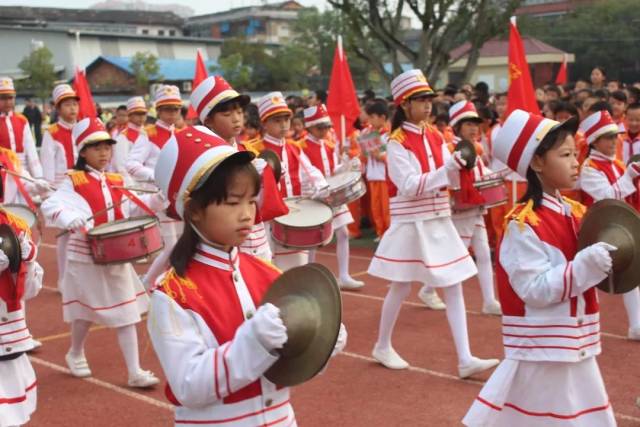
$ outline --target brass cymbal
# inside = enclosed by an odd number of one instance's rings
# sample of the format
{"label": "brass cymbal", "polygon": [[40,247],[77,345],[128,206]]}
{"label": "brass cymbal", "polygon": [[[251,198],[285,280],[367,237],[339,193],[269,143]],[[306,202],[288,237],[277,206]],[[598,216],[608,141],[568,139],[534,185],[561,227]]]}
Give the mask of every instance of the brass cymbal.
{"label": "brass cymbal", "polygon": [[271,303],[280,309],[282,318],[287,330],[288,340],[280,351],[280,359],[266,371],[265,377],[274,383],[283,386],[293,386],[309,380],[319,373],[327,363],[336,344],[341,322],[341,296],[335,277],[327,268],[319,264],[309,264],[286,271],[273,283],[263,299],[262,304]]}
{"label": "brass cymbal", "polygon": [[273,150],[265,149],[260,153],[258,157],[264,160],[269,164],[273,171],[275,178],[276,182],[279,182],[281,177],[282,171],[281,162],[278,156]]}
{"label": "brass cymbal", "polygon": [[467,140],[460,140],[456,145],[454,151],[460,151],[462,157],[466,162],[466,169],[473,169],[477,156],[475,145],[471,141]]}
{"label": "brass cymbal", "polygon": [[616,251],[611,252],[613,263],[612,272],[610,276],[599,284],[598,288],[606,292],[616,294],[625,293],[640,285],[640,216],[632,207],[621,201],[610,199],[606,199],[597,202],[589,209],[583,219],[578,238],[578,248],[582,249],[595,243],[603,241],[617,247]]}
{"label": "brass cymbal", "polygon": [[0,249],[5,253],[9,260],[9,268],[12,273],[17,273],[19,268],[20,262],[22,261],[21,254],[20,243],[12,228],[7,224],[0,224]]}

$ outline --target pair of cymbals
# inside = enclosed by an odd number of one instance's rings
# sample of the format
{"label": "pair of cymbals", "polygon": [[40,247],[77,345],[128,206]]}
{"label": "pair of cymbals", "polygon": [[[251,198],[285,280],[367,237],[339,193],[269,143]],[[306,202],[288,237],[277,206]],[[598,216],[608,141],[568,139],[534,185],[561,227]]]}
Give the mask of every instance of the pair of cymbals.
{"label": "pair of cymbals", "polygon": [[278,350],[280,357],[265,373],[265,377],[274,383],[283,386],[293,386],[309,380],[322,370],[331,356],[337,340],[341,322],[341,299],[339,287],[333,274],[325,266],[313,263],[291,269],[282,274],[272,285],[262,300],[262,304],[271,303],[280,309],[280,314],[287,329],[288,339],[282,349]]}
{"label": "pair of cymbals", "polygon": [[616,294],[629,292],[640,284],[640,216],[637,211],[624,202],[611,199],[606,199],[597,202],[588,210],[583,219],[578,238],[578,248],[582,249],[598,242],[606,242],[618,248],[610,253],[613,261],[612,271],[608,278],[598,284],[598,288],[606,292]]}
{"label": "pair of cymbals", "polygon": [[13,273],[17,273],[22,260],[20,243],[12,228],[7,224],[0,224],[0,248],[9,259],[9,270]]}
{"label": "pair of cymbals", "polygon": [[461,157],[465,160],[467,169],[473,169],[476,162],[477,154],[475,146],[471,141],[467,140],[461,140],[455,145],[454,151],[458,151],[461,153]]}
{"label": "pair of cymbals", "polygon": [[282,174],[282,170],[280,158],[278,156],[273,150],[265,149],[260,153],[258,157],[266,161],[268,165],[272,168],[276,182],[279,182]]}

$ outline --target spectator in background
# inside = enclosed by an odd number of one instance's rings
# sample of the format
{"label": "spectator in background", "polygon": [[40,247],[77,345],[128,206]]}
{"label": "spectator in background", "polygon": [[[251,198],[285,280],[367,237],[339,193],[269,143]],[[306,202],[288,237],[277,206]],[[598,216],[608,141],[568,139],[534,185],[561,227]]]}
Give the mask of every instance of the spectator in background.
{"label": "spectator in background", "polygon": [[321,104],[326,104],[327,98],[327,94],[326,90],[318,89],[310,96],[308,102],[308,106],[315,106]]}
{"label": "spectator in background", "polygon": [[33,100],[27,97],[26,101],[26,105],[23,110],[23,114],[27,119],[34,135],[34,138],[36,142],[36,146],[41,146],[42,136],[41,128],[43,119],[41,111]]}
{"label": "spectator in background", "polygon": [[627,96],[624,91],[620,90],[612,91],[609,99],[609,103],[611,107],[611,115],[614,121],[618,126],[620,132],[622,133],[626,132],[625,125],[625,113],[627,106]]}
{"label": "spectator in background", "polygon": [[640,100],[640,89],[634,86],[633,86],[626,88],[627,98],[627,104],[629,105],[638,103]]}
{"label": "spectator in background", "polygon": [[561,99],[562,93],[561,89],[555,84],[551,84],[546,86],[544,90],[544,96],[545,102],[553,101],[557,101]]}
{"label": "spectator in background", "polygon": [[473,97],[472,99],[475,104],[478,104],[483,106],[488,104],[490,96],[489,91],[489,87],[487,83],[482,80],[475,85],[473,93]]}
{"label": "spectator in background", "polygon": [[605,69],[601,66],[597,66],[592,69],[590,76],[592,90],[598,90],[606,88],[606,74]]}
{"label": "spectator in background", "polygon": [[109,126],[109,123],[107,123],[107,127],[111,129],[110,133],[114,141],[120,133],[127,127],[128,120],[127,107],[126,105],[119,105],[116,110],[115,115],[112,126]]}
{"label": "spectator in background", "polygon": [[606,88],[609,93],[611,93],[622,89],[622,85],[620,81],[615,79],[613,80],[609,80],[607,83]]}

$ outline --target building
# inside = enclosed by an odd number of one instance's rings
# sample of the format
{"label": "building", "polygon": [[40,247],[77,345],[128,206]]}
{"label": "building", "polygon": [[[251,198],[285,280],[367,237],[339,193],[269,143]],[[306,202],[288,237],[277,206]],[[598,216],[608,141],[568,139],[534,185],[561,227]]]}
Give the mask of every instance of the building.
{"label": "building", "polygon": [[59,29],[75,31],[90,31],[170,37],[183,36],[182,28],[184,20],[173,12],[116,10],[47,8],[12,6],[0,6],[0,25],[7,25],[25,28],[38,28]]}
{"label": "building", "polygon": [[196,37],[206,37],[218,39],[237,37],[242,37],[254,42],[274,44],[285,44],[290,40],[293,34],[292,26],[298,16],[299,11],[304,8],[299,2],[290,0],[276,3],[254,6],[235,8],[223,12],[189,17],[184,24],[184,30],[186,34]]}
{"label": "building", "polygon": [[[474,82],[483,81],[487,83],[492,91],[507,91],[509,82],[508,63],[508,40],[493,39],[488,41],[482,46],[477,66],[469,81]],[[534,85],[539,87],[555,79],[558,70],[566,55],[568,64],[574,62],[574,55],[563,51],[534,38],[522,38]],[[439,82],[448,82],[461,84],[462,73],[467,61],[467,54],[470,44],[466,43],[450,52],[452,60],[445,74],[440,76]]]}
{"label": "building", "polygon": [[548,18],[560,16],[573,11],[576,7],[591,3],[595,0],[524,0],[521,6],[516,10],[515,15],[520,16],[526,15],[541,18]]}

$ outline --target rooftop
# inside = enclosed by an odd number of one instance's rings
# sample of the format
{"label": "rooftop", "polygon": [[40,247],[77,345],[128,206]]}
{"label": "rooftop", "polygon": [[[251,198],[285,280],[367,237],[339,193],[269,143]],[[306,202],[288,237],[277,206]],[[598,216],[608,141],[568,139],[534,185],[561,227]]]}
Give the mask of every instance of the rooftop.
{"label": "rooftop", "polygon": [[[188,81],[193,79],[195,71],[195,60],[185,59],[172,59],[158,58],[157,62],[159,66],[159,73],[165,81]],[[101,62],[107,62],[117,67],[130,74],[134,74],[131,65],[131,57],[103,56],[99,56],[86,67],[87,71]],[[206,60],[204,65],[208,68],[219,64],[214,60]]]}

